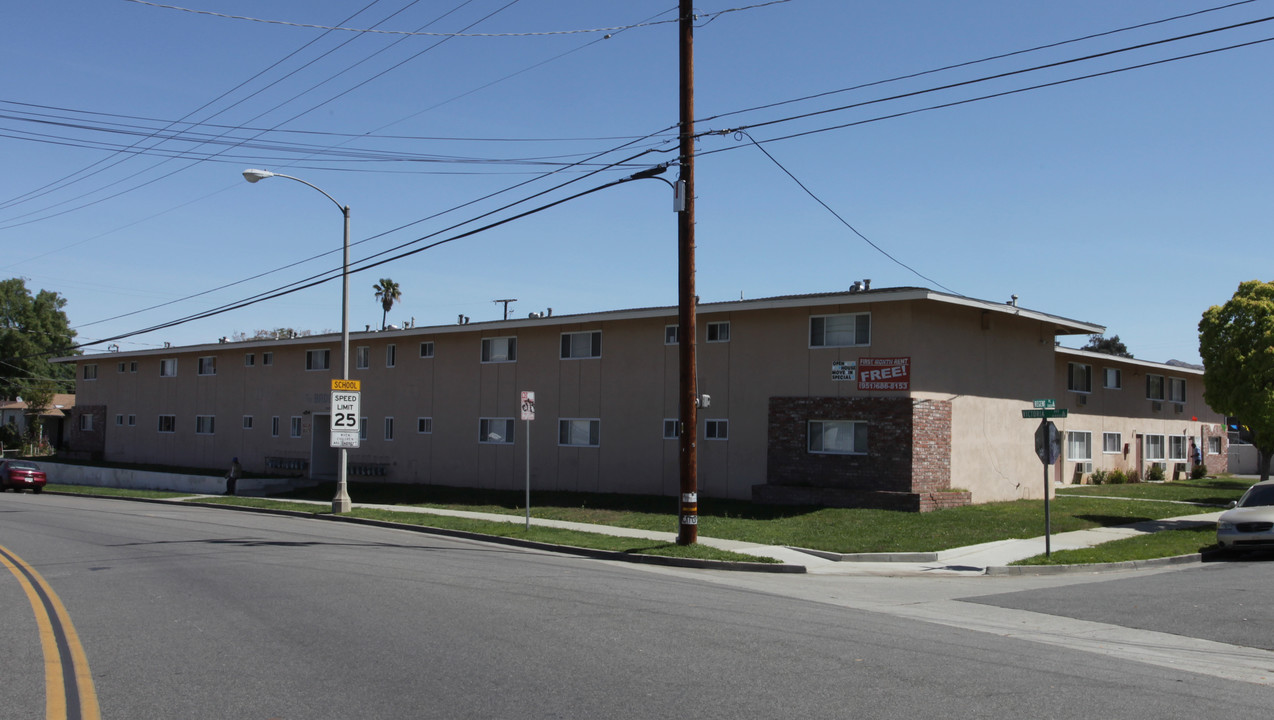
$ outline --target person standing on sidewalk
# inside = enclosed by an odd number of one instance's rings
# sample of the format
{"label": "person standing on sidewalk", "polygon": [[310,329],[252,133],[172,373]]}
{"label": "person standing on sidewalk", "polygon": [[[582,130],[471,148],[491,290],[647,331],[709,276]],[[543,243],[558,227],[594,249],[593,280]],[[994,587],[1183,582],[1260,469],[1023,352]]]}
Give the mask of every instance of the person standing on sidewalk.
{"label": "person standing on sidewalk", "polygon": [[230,468],[225,476],[226,480],[226,486],[225,495],[235,495],[236,491],[237,482],[243,472],[238,458],[234,457]]}

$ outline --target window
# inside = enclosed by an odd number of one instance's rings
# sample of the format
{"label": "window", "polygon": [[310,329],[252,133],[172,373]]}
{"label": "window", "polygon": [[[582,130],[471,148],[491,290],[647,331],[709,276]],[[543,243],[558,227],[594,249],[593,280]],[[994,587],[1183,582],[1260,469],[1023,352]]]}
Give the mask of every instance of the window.
{"label": "window", "polygon": [[279,416],[272,416],[271,421],[271,436],[276,438],[279,436],[280,428],[280,420]]}
{"label": "window", "polygon": [[359,419],[359,433],[360,441],[365,442],[368,438],[368,418],[364,416]]}
{"label": "window", "polygon": [[384,439],[391,442],[394,438],[395,425],[393,417],[384,417]]}
{"label": "window", "polygon": [[434,344],[431,340],[427,342],[421,342],[419,346],[419,358],[434,358]]}
{"label": "window", "polygon": [[273,352],[262,352],[262,362],[263,366],[272,366],[273,362]]}
{"label": "window", "polygon": [[565,333],[561,334],[561,359],[584,358],[596,358],[601,356],[601,331],[588,331],[584,332]]}
{"label": "window", "polygon": [[396,344],[388,344],[386,350],[386,368],[392,368],[396,366]]}
{"label": "window", "polygon": [[1164,380],[1164,376],[1149,374],[1146,377],[1146,398],[1152,400],[1163,400],[1165,396]]}
{"label": "window", "polygon": [[600,420],[594,419],[559,419],[559,445],[572,446],[597,447],[600,443]]}
{"label": "window", "polygon": [[1122,370],[1113,368],[1104,368],[1104,388],[1109,389],[1122,389]]}
{"label": "window", "polygon": [[255,366],[256,358],[255,353],[246,353],[244,357],[244,363],[245,367],[251,367]]}
{"label": "window", "polygon": [[665,340],[664,338],[665,345],[675,345],[679,343],[679,325],[666,325],[665,328]]}
{"label": "window", "polygon": [[215,416],[204,415],[196,416],[196,434],[203,434],[207,435],[214,434],[215,430]]}
{"label": "window", "polygon": [[117,414],[115,417],[115,422],[116,426],[124,426],[124,418],[123,414]]}
{"label": "window", "polygon": [[808,430],[808,445],[810,453],[847,454],[863,454],[867,453],[868,425],[865,421],[809,421]]}
{"label": "window", "polygon": [[366,346],[357,346],[355,352],[355,369],[363,370],[369,368],[370,347]]}
{"label": "window", "polygon": [[137,361],[130,361],[129,366],[129,373],[136,373],[138,370],[138,365]]}
{"label": "window", "polygon": [[707,342],[728,342],[730,339],[730,321],[722,321],[720,322],[711,322],[707,323]]}
{"label": "window", "polygon": [[1222,450],[1222,438],[1219,436],[1207,437],[1208,454],[1220,454]]}
{"label": "window", "polygon": [[158,415],[157,432],[162,433],[174,433],[176,424],[175,415]]}
{"label": "window", "polygon": [[1122,437],[1121,433],[1115,432],[1105,432],[1103,435],[1103,453],[1118,453],[1122,452]]}
{"label": "window", "polygon": [[482,339],[481,352],[481,363],[516,362],[516,337],[498,337]]}
{"label": "window", "polygon": [[249,430],[253,429],[254,423],[254,417],[250,415],[244,415],[242,419],[242,428],[245,430]]}
{"label": "window", "polygon": [[85,364],[83,367],[83,379],[87,381],[97,380],[98,366],[95,364]]}
{"label": "window", "polygon": [[1067,459],[1071,461],[1091,461],[1092,457],[1092,441],[1091,432],[1085,431],[1070,431],[1066,433],[1067,441]]}
{"label": "window", "polygon": [[432,417],[417,417],[417,432],[420,434],[432,434]]}
{"label": "window", "polygon": [[86,432],[94,430],[93,415],[88,413],[82,414],[79,419],[79,429]]}
{"label": "window", "polygon": [[1176,461],[1185,461],[1187,458],[1187,436],[1168,436],[1168,459]]}
{"label": "window", "polygon": [[206,356],[204,357],[199,357],[197,363],[197,374],[201,376],[212,375],[216,374],[216,356]]}
{"label": "window", "polygon": [[290,438],[298,438],[302,437],[302,418],[299,416],[292,416],[290,419]]}
{"label": "window", "polygon": [[160,377],[175,377],[177,374],[177,358],[160,359]]}
{"label": "window", "polygon": [[663,419],[663,439],[679,439],[681,434],[681,424],[679,419]]}
{"label": "window", "polygon": [[127,417],[127,425],[130,427],[136,427],[136,414],[129,414]]}
{"label": "window", "polygon": [[480,418],[480,443],[497,444],[512,444],[514,439],[514,422],[512,418]]}
{"label": "window", "polygon": [[1162,461],[1165,457],[1165,444],[1163,435],[1146,435],[1144,440],[1145,448],[1145,459],[1148,461]]}
{"label": "window", "polygon": [[330,350],[326,349],[320,349],[316,350],[306,350],[306,370],[326,370],[330,369]]}
{"label": "window", "polygon": [[117,366],[117,373],[125,373],[127,370],[127,363],[123,362],[119,362]]}
{"label": "window", "polygon": [[728,439],[728,420],[722,419],[710,419],[705,421],[705,439],[722,440]]}
{"label": "window", "polygon": [[870,345],[870,313],[857,313],[836,315],[814,316],[810,317],[810,347],[846,347]]}
{"label": "window", "polygon": [[1173,402],[1178,403],[1184,403],[1186,400],[1186,383],[1185,379],[1177,378],[1170,378],[1168,381],[1168,399]]}
{"label": "window", "polygon": [[1071,391],[1088,393],[1091,392],[1091,366],[1086,364],[1074,363],[1068,363],[1068,382],[1067,389]]}

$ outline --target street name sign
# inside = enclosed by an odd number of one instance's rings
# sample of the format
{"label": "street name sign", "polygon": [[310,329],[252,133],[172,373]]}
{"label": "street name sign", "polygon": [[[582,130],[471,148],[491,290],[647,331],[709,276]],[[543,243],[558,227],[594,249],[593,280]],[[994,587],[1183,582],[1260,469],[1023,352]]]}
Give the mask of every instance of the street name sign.
{"label": "street name sign", "polygon": [[1068,417],[1068,409],[1064,408],[1060,409],[1043,409],[1021,410],[1023,419],[1034,419],[1051,418],[1055,417],[1064,418]]}
{"label": "street name sign", "polygon": [[1037,399],[1033,401],[1033,407],[1036,409],[1055,409],[1055,399]]}

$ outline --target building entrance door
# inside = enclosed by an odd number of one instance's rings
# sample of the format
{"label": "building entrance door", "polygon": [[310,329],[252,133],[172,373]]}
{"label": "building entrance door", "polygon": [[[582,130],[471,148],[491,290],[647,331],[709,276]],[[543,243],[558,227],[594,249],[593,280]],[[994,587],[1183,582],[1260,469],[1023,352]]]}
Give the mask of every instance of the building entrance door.
{"label": "building entrance door", "polygon": [[330,415],[325,414],[314,416],[312,436],[313,442],[311,450],[311,479],[336,480],[338,468],[338,449],[330,447]]}

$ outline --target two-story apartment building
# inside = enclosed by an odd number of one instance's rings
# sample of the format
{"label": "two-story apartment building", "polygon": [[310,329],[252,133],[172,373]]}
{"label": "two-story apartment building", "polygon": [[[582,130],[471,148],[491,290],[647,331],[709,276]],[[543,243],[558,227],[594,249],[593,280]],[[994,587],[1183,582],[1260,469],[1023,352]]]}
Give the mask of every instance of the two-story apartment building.
{"label": "two-story apartment building", "polygon": [[[1124,464],[1159,462],[1159,439],[1166,443],[1162,462],[1174,456],[1178,436],[1196,437],[1209,449],[1222,419],[1203,405],[1201,371],[1059,349],[1058,337],[1103,333],[1104,327],[1021,308],[913,288],[894,288],[705,304],[698,307],[698,388],[711,402],[699,410],[699,483],[702,496],[928,509],[935,506],[1042,496],[1041,466],[1032,446],[1036,423],[1020,416],[1034,398],[1053,398],[1073,410],[1057,424],[1077,439],[1056,472],[1068,480],[1084,446],[1078,433],[1115,434],[1139,451],[1119,455]],[[675,306],[362,333],[350,337],[352,377],[361,381],[362,441],[350,454],[351,479],[513,489],[524,486],[529,440],[532,489],[674,495],[678,487],[678,329]],[[73,447],[112,461],[220,468],[237,456],[249,471],[332,478],[337,454],[330,446],[330,385],[340,372],[340,337],[327,335],[266,342],[229,343],[65,358],[77,364],[77,403]],[[1125,390],[1069,389],[1066,371],[1074,364],[1121,372]],[[519,421],[520,392],[535,392],[536,420]],[[1163,400],[1136,399],[1133,384],[1158,388],[1162,376]],[[1114,465],[1116,457],[1089,451],[1094,468]]]}

